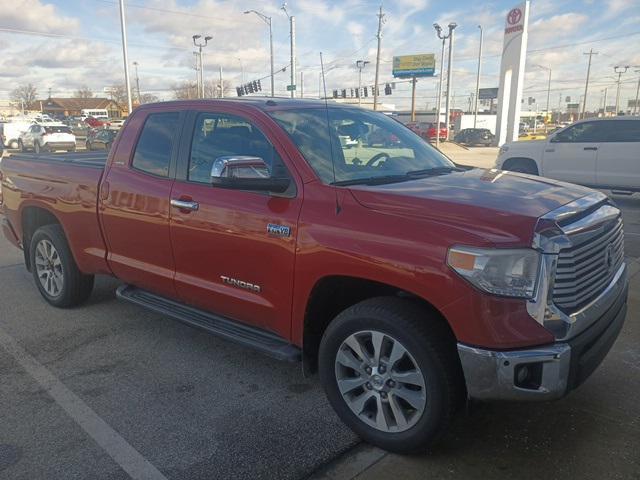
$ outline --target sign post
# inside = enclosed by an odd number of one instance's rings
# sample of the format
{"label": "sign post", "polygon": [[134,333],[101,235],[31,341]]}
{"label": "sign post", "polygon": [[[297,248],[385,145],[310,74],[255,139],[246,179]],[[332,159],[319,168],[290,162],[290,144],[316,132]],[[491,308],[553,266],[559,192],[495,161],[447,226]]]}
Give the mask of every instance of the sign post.
{"label": "sign post", "polygon": [[497,145],[501,145],[505,142],[516,141],[518,137],[520,116],[521,102],[523,87],[526,53],[528,34],[528,24],[530,4],[530,0],[525,0],[523,3],[511,9],[507,14],[505,21],[504,39],[501,66],[497,110],[496,139]]}
{"label": "sign post", "polygon": [[419,54],[417,55],[393,56],[393,68],[392,73],[395,78],[410,78],[412,85],[411,120],[415,122],[415,111],[416,89],[417,77],[433,77],[435,72],[435,54]]}

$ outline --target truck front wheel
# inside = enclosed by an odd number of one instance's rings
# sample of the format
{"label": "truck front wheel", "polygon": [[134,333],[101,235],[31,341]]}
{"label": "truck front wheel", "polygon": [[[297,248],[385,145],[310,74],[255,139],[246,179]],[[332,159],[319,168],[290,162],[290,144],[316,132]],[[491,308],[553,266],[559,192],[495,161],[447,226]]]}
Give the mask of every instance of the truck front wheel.
{"label": "truck front wheel", "polygon": [[463,378],[452,334],[433,314],[411,301],[392,297],[381,297],[363,301],[345,310],[332,321],[322,339],[319,354],[319,373],[328,399],[342,420],[363,439],[372,444],[393,452],[408,453],[425,447],[439,438],[446,429],[464,394]]}
{"label": "truck front wheel", "polygon": [[85,275],[79,270],[71,253],[61,225],[54,224],[40,227],[34,234],[31,240],[29,253],[32,273],[36,284],[41,294],[47,302],[54,306],[62,308],[77,306],[87,300],[93,288],[94,279],[93,275]]}

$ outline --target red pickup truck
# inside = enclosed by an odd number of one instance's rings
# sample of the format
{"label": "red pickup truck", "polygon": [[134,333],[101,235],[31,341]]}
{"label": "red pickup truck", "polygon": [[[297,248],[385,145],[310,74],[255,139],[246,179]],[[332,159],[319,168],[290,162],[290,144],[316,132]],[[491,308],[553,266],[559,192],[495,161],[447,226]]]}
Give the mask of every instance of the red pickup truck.
{"label": "red pickup truck", "polygon": [[[25,263],[44,299],[56,307],[77,306],[90,296],[95,274],[113,275],[123,281],[118,297],[284,360],[301,361],[306,372],[318,372],[329,400],[343,421],[367,441],[393,451],[413,451],[438,438],[455,412],[467,399],[544,400],[562,397],[586,379],[606,355],[621,330],[626,313],[628,285],[620,210],[604,195],[583,187],[517,173],[459,167],[401,124],[380,113],[320,102],[280,99],[162,102],[138,107],[118,135],[107,158],[92,153],[42,156],[12,155],[0,163],[2,224],[5,236],[24,251]],[[366,139],[380,134],[398,138],[392,145],[379,145]],[[352,140],[347,148],[339,139],[346,136]]]}

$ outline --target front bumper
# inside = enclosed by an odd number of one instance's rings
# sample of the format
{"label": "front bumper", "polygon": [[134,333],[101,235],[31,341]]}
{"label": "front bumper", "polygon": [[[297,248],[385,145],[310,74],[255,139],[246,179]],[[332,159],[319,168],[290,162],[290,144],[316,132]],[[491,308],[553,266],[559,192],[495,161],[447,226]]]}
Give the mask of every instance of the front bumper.
{"label": "front bumper", "polygon": [[22,248],[21,242],[15,232],[10,223],[8,219],[3,216],[0,220],[0,224],[5,237],[14,245],[19,248]]}
{"label": "front bumper", "polygon": [[623,326],[627,309],[628,280],[625,268],[623,274],[622,287],[608,309],[587,329],[571,339],[553,344],[530,349],[506,351],[490,351],[458,343],[458,351],[465,378],[468,395],[472,398],[490,400],[548,400],[560,398],[578,386],[592,374],[610,350]]}

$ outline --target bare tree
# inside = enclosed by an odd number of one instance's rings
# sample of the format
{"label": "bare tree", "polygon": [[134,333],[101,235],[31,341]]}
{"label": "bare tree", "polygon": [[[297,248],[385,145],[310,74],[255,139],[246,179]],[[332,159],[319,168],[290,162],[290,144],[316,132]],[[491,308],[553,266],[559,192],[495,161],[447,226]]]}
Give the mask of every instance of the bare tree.
{"label": "bare tree", "polygon": [[[219,80],[213,80],[209,82],[205,82],[205,98],[220,98],[220,85]],[[224,97],[229,97],[234,90],[230,81],[226,80],[223,80]]]}
{"label": "bare tree", "polygon": [[194,99],[198,98],[198,90],[196,82],[188,81],[183,81],[183,82],[171,85],[171,88],[174,98],[179,100],[186,99]]}
{"label": "bare tree", "polygon": [[78,89],[73,95],[77,98],[94,98],[94,93],[88,86],[84,85]]}
{"label": "bare tree", "polygon": [[127,105],[127,93],[126,88],[123,83],[118,85],[113,85],[109,87],[110,97],[114,102],[121,106]]}
{"label": "bare tree", "polygon": [[18,104],[22,104],[26,107],[30,105],[35,102],[38,94],[36,88],[33,84],[29,83],[28,84],[19,86],[11,92],[11,100]]}
{"label": "bare tree", "polygon": [[146,93],[142,93],[141,95],[140,102],[141,104],[154,103],[159,101],[158,97],[152,94]]}

